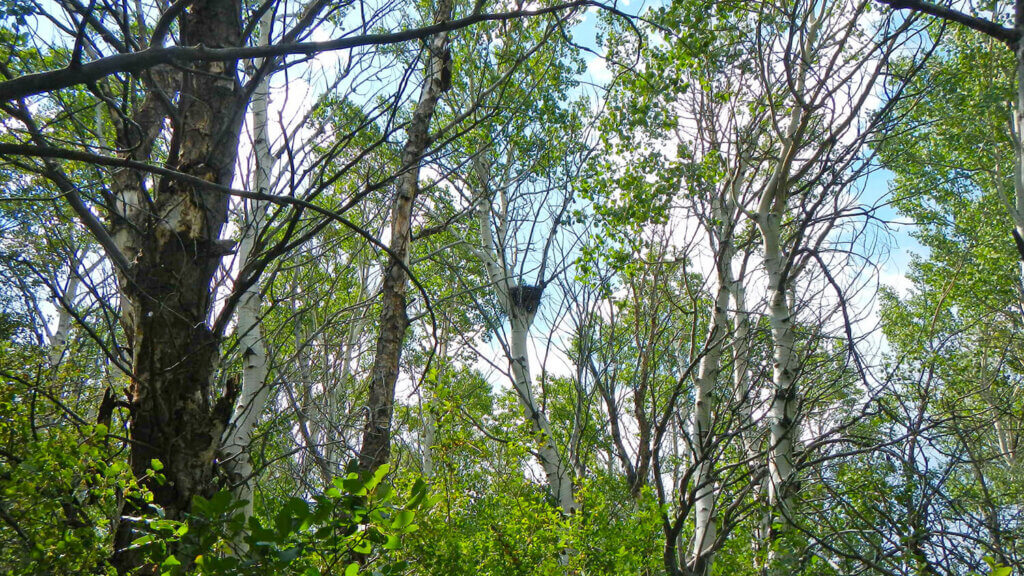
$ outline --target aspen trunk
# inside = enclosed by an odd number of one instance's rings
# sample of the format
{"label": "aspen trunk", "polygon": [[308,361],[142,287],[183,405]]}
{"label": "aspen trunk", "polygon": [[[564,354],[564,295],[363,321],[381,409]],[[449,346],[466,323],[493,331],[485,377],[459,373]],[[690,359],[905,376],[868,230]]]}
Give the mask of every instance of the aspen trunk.
{"label": "aspen trunk", "polygon": [[700,363],[696,385],[691,435],[696,469],[695,529],[691,564],[693,576],[705,576],[711,573],[713,547],[717,538],[717,518],[715,509],[717,497],[714,456],[710,449],[713,442],[712,395],[721,371],[721,356],[729,330],[727,310],[730,298],[728,276],[722,273],[722,269],[731,265],[731,259],[720,255],[719,271],[719,281],[704,355]]}
{"label": "aspen trunk", "polygon": [[[774,542],[790,531],[790,518],[794,510],[794,443],[798,435],[797,420],[798,401],[795,377],[793,314],[787,295],[790,279],[785,277],[786,263],[780,249],[780,216],[775,213],[768,213],[759,218],[763,238],[764,264],[769,280],[769,318],[773,350],[773,392],[769,411],[770,423],[768,465],[768,502],[770,513],[767,519],[769,540]],[[767,569],[769,574],[788,574],[794,560],[792,552],[783,544],[782,549],[773,548],[769,556]]]}
{"label": "aspen trunk", "polygon": [[423,476],[428,479],[432,477],[434,472],[433,446],[435,445],[436,423],[433,415],[434,387],[442,380],[442,372],[447,365],[448,347],[448,331],[443,324],[439,334],[440,343],[437,356],[435,360],[436,366],[434,383],[426,382],[423,387],[421,414],[423,431],[420,439],[421,449],[421,464]]}
{"label": "aspen trunk", "polygon": [[58,312],[58,322],[49,342],[48,358],[50,367],[55,368],[59,365],[66,351],[68,337],[72,324],[73,318],[69,308],[74,305],[80,282],[76,264],[72,262],[67,287],[63,295],[58,295],[54,300],[54,304]]}
{"label": "aspen trunk", "polygon": [[[1012,202],[1003,197],[1006,207],[1014,226],[1012,231],[1019,255],[1018,287],[1022,308],[1024,308],[1024,132],[1024,65],[1024,42],[1020,42],[1015,50],[1016,62],[1016,98],[1013,114],[1013,133],[1014,169],[1013,173],[1014,197]],[[1018,2],[1017,19],[1017,30],[1024,30],[1024,2]]]}
{"label": "aspen trunk", "polygon": [[[253,430],[266,403],[269,392],[267,354],[262,331],[261,313],[262,301],[260,285],[257,281],[246,289],[238,304],[236,330],[243,361],[242,386],[234,414],[222,438],[222,449],[224,466],[233,486],[236,499],[246,502],[241,511],[247,520],[253,513],[252,461],[249,450]],[[255,191],[260,194],[269,194],[274,160],[270,150],[268,122],[269,74],[261,80],[253,94],[252,105],[253,112],[254,184]],[[238,256],[239,276],[253,257],[257,241],[262,231],[266,214],[265,202],[252,198],[247,204]],[[260,45],[267,45],[274,12],[268,11],[260,20]],[[254,62],[256,69],[262,65],[262,59]]]}
{"label": "aspen trunk", "polygon": [[[508,350],[513,386],[525,415],[537,437],[538,446],[537,453],[552,497],[564,514],[572,514],[576,508],[568,466],[555,445],[549,421],[545,413],[537,406],[532,389],[532,377],[528,360],[528,342],[529,334],[544,287],[530,287],[539,292],[534,303],[523,297],[513,299],[512,290],[522,290],[524,286],[510,286],[512,275],[507,268],[503,254],[499,250],[490,221],[493,198],[487,189],[490,182],[490,166],[479,157],[475,163],[475,170],[486,192],[479,197],[476,208],[480,227],[481,243],[480,255],[501,308],[509,318],[511,333]],[[499,216],[504,219],[507,215],[503,213]],[[562,560],[568,559],[563,555]]]}
{"label": "aspen trunk", "polygon": [[769,318],[773,357],[772,397],[768,415],[770,420],[767,487],[768,512],[764,519],[763,534],[769,547],[764,571],[771,576],[788,576],[794,568],[796,554],[784,540],[792,531],[790,519],[794,513],[795,491],[794,444],[798,436],[797,417],[798,400],[795,378],[795,335],[793,329],[793,309],[788,297],[794,281],[791,268],[793,255],[783,252],[782,221],[789,202],[791,170],[810,119],[810,113],[800,101],[805,95],[806,81],[824,16],[809,14],[806,35],[801,39],[799,60],[796,66],[790,117],[771,176],[760,197],[754,219],[761,233],[764,267],[768,277]]}
{"label": "aspen trunk", "polygon": [[538,455],[552,495],[564,513],[572,513],[576,507],[568,466],[557,449],[546,413],[539,409],[532,391],[532,377],[528,361],[528,334],[533,321],[534,314],[521,309],[514,309],[510,312],[512,333],[510,340],[511,357],[510,361],[513,374],[513,383],[526,417],[531,423],[539,442]]}

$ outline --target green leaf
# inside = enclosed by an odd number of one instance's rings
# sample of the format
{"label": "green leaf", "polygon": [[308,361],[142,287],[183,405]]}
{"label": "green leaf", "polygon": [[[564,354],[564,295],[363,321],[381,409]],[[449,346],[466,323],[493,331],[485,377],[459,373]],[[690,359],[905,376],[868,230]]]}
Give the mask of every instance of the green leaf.
{"label": "green leaf", "polygon": [[400,539],[395,535],[388,535],[386,542],[383,544],[383,548],[387,550],[395,550],[399,548],[400,544]]}
{"label": "green leaf", "polygon": [[366,554],[370,553],[371,549],[371,543],[369,540],[361,539],[353,548],[353,552],[360,554]]}
{"label": "green leaf", "polygon": [[354,576],[358,574],[359,568],[359,563],[350,563],[345,569],[344,576]]}
{"label": "green leaf", "polygon": [[146,534],[134,540],[130,545],[129,549],[133,549],[141,547],[146,545],[152,542],[156,539],[155,535],[151,534]]}
{"label": "green leaf", "polygon": [[399,510],[396,514],[391,524],[392,528],[400,529],[406,527],[411,524],[416,514],[411,510]]}
{"label": "green leaf", "polygon": [[292,562],[298,557],[300,550],[296,545],[291,547],[277,552],[278,559],[286,564],[290,564]]}

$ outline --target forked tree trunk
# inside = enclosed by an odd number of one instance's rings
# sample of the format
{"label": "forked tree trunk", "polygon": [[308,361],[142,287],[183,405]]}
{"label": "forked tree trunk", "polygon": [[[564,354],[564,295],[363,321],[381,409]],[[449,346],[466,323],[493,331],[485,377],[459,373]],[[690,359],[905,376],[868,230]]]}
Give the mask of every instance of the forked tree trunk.
{"label": "forked tree trunk", "polygon": [[[372,471],[391,460],[391,433],[395,388],[398,377],[402,345],[409,323],[406,298],[413,209],[419,190],[420,164],[430,142],[430,124],[440,97],[450,86],[450,54],[448,50],[448,34],[443,32],[433,36],[429,43],[425,83],[407,131],[407,139],[402,156],[402,170],[392,211],[390,249],[383,278],[382,305],[375,359],[370,374],[368,398],[368,411],[359,458],[359,468],[366,472]],[[447,23],[452,17],[452,0],[440,0],[435,23]]]}
{"label": "forked tree trunk", "polygon": [[[532,377],[528,360],[528,346],[529,332],[534,320],[543,290],[543,286],[531,287],[513,285],[514,280],[498,247],[491,224],[491,214],[493,198],[490,188],[490,167],[485,160],[478,158],[473,165],[484,191],[477,200],[476,212],[480,229],[481,243],[480,255],[493,290],[502,309],[509,318],[511,333],[508,345],[509,361],[512,373],[512,383],[525,416],[537,438],[537,455],[545,475],[551,496],[564,514],[572,514],[576,508],[569,466],[556,447],[547,415],[538,405],[533,394]],[[526,297],[526,290],[535,292]],[[563,554],[560,559],[564,561],[568,558]]]}
{"label": "forked tree trunk", "polygon": [[768,552],[764,571],[771,576],[788,576],[795,567],[796,552],[784,541],[791,532],[796,490],[794,458],[794,444],[798,436],[795,340],[793,328],[793,310],[787,297],[794,281],[792,267],[793,253],[786,254],[783,249],[782,222],[789,200],[792,167],[810,118],[808,110],[796,99],[804,95],[807,77],[823,18],[810,15],[807,30],[801,42],[799,59],[794,76],[792,109],[770,179],[762,192],[753,218],[761,234],[764,267],[768,277],[769,318],[773,360],[773,389],[769,413],[770,429],[769,433],[767,495],[768,512],[765,516],[762,530]]}
{"label": "forked tree trunk", "polygon": [[[208,495],[213,490],[215,456],[231,405],[215,411],[211,382],[219,355],[219,341],[207,324],[212,304],[211,283],[225,250],[219,239],[228,211],[228,196],[177,179],[163,178],[148,192],[144,174],[122,169],[113,182],[123,211],[113,226],[117,247],[131,265],[119,274],[123,310],[122,323],[131,349],[132,369],[130,392],[130,463],[135,476],[143,478],[156,459],[160,462],[167,482],[143,481],[153,495],[153,502],[167,518],[180,519],[196,495]],[[164,82],[179,91],[174,139],[179,153],[172,161],[177,171],[228,187],[233,181],[240,128],[246,101],[236,76],[236,62],[199,62],[180,72],[153,71],[152,77],[166,76]],[[240,4],[235,0],[198,0],[183,14],[182,44],[229,48],[241,45]],[[134,159],[146,161],[163,124],[165,94],[157,95],[152,90],[131,124],[119,122],[119,147]],[[116,531],[114,564],[121,573],[129,571],[136,560],[125,550],[134,538],[131,523],[122,522]],[[135,501],[127,509],[131,516],[156,514],[149,506]]]}

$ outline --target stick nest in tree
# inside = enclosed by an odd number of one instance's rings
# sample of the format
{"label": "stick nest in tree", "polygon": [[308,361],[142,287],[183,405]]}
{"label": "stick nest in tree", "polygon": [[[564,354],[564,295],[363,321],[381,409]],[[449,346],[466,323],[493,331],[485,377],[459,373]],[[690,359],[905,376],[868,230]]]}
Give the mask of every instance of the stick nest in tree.
{"label": "stick nest in tree", "polygon": [[512,287],[509,290],[510,299],[515,307],[530,313],[534,313],[538,310],[544,288],[543,286],[521,285]]}

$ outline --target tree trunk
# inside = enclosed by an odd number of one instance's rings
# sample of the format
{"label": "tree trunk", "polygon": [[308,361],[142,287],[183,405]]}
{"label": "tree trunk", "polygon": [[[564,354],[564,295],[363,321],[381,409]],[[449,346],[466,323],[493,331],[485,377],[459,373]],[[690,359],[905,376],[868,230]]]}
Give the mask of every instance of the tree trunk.
{"label": "tree trunk", "polygon": [[[212,307],[211,282],[225,251],[218,239],[228,211],[228,196],[167,177],[158,182],[153,193],[145,192],[146,180],[143,175],[123,169],[113,184],[122,199],[120,220],[114,222],[116,242],[131,266],[119,274],[123,311],[122,322],[132,353],[132,376],[130,390],[130,462],[136,476],[143,479],[155,459],[162,464],[166,482],[144,479],[144,485],[153,492],[153,502],[167,518],[180,519],[195,495],[209,495],[213,488],[215,455],[230,408],[214,410],[211,378],[219,355],[219,342],[206,323]],[[177,146],[178,156],[169,160],[183,173],[225,186],[232,184],[245,99],[236,76],[236,62],[203,62],[177,74],[179,96],[172,147]],[[240,5],[235,0],[198,0],[183,16],[182,44],[212,47],[240,46]],[[119,125],[119,146],[131,156],[147,155],[163,124],[163,106],[152,92],[140,109],[133,127]],[[133,568],[133,553],[123,553],[134,537],[128,521],[118,526],[114,564],[122,574]],[[147,506],[134,502],[128,511],[147,515],[155,513]]]}
{"label": "tree trunk", "polygon": [[[382,306],[375,358],[370,375],[367,418],[359,458],[360,469],[367,472],[373,471],[390,460],[391,448],[391,431],[395,390],[399,369],[401,351],[409,320],[406,314],[409,254],[413,209],[419,189],[420,164],[430,142],[430,124],[440,97],[450,86],[450,58],[447,33],[438,33],[430,39],[425,83],[407,132],[407,140],[402,156],[402,173],[392,211],[390,249],[382,287]],[[451,20],[452,0],[440,0],[435,23],[443,23]]]}
{"label": "tree trunk", "polygon": [[[542,295],[543,287],[528,287],[537,291],[536,302],[524,297],[512,298],[512,289],[522,290],[525,286],[509,286],[512,276],[506,266],[503,256],[499,254],[490,219],[493,198],[488,190],[477,199],[477,216],[479,221],[481,240],[480,256],[500,305],[509,318],[511,331],[508,354],[512,373],[512,382],[525,415],[537,437],[538,445],[537,453],[552,497],[564,514],[572,514],[576,508],[568,466],[555,445],[549,421],[545,413],[537,405],[532,390],[532,377],[528,361],[528,336]],[[475,169],[482,185],[487,189],[490,181],[490,168],[482,158],[475,160]]]}
{"label": "tree trunk", "polygon": [[435,445],[436,427],[433,410],[434,398],[434,389],[442,380],[442,372],[447,365],[448,349],[448,333],[446,321],[443,323],[438,335],[440,340],[438,353],[435,360],[437,364],[434,378],[424,383],[421,408],[422,430],[422,435],[420,440],[422,473],[424,477],[428,479],[433,477],[434,471],[433,446]]}
{"label": "tree trunk", "polygon": [[[238,303],[236,332],[243,362],[242,385],[235,412],[222,438],[222,450],[224,467],[234,489],[235,498],[246,503],[241,510],[246,520],[253,514],[253,468],[249,448],[253,430],[266,403],[269,393],[267,353],[262,332],[261,312],[262,304],[260,285],[257,281],[246,289]],[[268,117],[269,73],[262,78],[253,94],[252,104],[253,114],[254,181],[256,193],[267,195],[270,191],[270,179],[274,164],[269,142]],[[262,231],[266,214],[265,202],[252,198],[247,204],[238,255],[239,277],[254,255],[258,239]],[[274,11],[267,11],[260,21],[260,45],[268,45]],[[258,59],[253,66],[258,69],[264,62]],[[244,541],[235,544],[244,550]]]}
{"label": "tree trunk", "polygon": [[733,369],[733,403],[740,417],[740,434],[745,454],[750,464],[754,466],[757,455],[755,444],[756,432],[752,409],[753,397],[749,369],[749,359],[750,345],[749,341],[750,325],[749,314],[746,309],[746,294],[741,279],[734,279],[731,290],[733,304],[735,308],[732,347]]}
{"label": "tree trunk", "polygon": [[510,342],[513,383],[526,417],[530,421],[539,443],[538,454],[552,495],[563,512],[570,514],[576,509],[572,485],[569,475],[569,466],[564,461],[555,444],[549,421],[545,413],[539,409],[532,392],[532,377],[528,361],[528,337],[535,313],[526,311],[520,307],[515,307],[509,312],[512,332]]}
{"label": "tree trunk", "polygon": [[[1013,175],[1014,193],[1014,199],[1012,203],[1007,201],[1007,208],[1014,226],[1012,231],[1019,254],[1018,288],[1023,309],[1024,307],[1024,132],[1024,65],[1024,42],[1019,42],[1015,50],[1016,62],[1015,70],[1016,76],[1016,100],[1013,112],[1013,131],[1014,171]],[[1018,31],[1024,31],[1024,2],[1017,2],[1016,25]]]}
{"label": "tree trunk", "polygon": [[[769,278],[769,318],[773,349],[773,393],[769,413],[770,423],[768,466],[768,503],[770,512],[767,519],[767,530],[770,542],[782,539],[790,530],[790,519],[794,509],[795,486],[794,481],[794,442],[798,436],[797,419],[798,402],[795,375],[793,315],[787,296],[790,279],[786,277],[786,262],[780,251],[780,216],[772,211],[761,216],[758,223],[762,231],[765,267]],[[789,574],[795,559],[788,547],[784,545],[771,547],[767,566],[769,574]]]}
{"label": "tree trunk", "polygon": [[695,528],[691,564],[693,576],[706,576],[711,573],[713,548],[717,537],[717,518],[715,509],[717,497],[714,455],[711,450],[713,442],[712,393],[718,381],[721,370],[721,356],[729,330],[727,311],[730,298],[728,273],[723,273],[731,264],[731,259],[725,254],[719,256],[719,282],[703,357],[700,363],[696,385],[691,438],[694,454],[694,462],[697,467],[695,479]]}
{"label": "tree trunk", "polygon": [[58,312],[58,320],[57,325],[49,340],[48,347],[48,358],[50,367],[55,368],[59,365],[66,351],[68,337],[73,319],[70,309],[74,304],[80,283],[76,262],[72,262],[69,272],[67,287],[63,294],[57,294],[54,300],[54,304]]}

